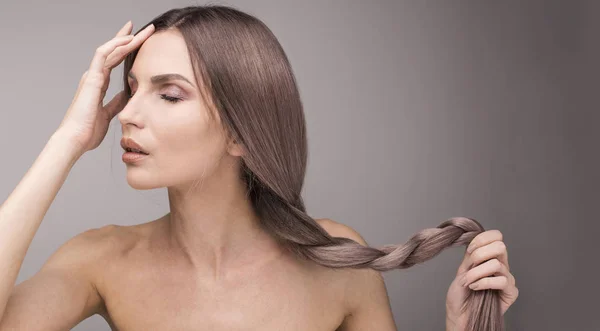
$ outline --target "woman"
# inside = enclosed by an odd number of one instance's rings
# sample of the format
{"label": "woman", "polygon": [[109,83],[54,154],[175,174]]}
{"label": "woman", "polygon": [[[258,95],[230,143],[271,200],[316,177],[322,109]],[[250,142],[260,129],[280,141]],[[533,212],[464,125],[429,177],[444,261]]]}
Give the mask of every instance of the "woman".
{"label": "woman", "polygon": [[[447,330],[496,330],[502,327],[502,316],[519,294],[509,271],[506,250],[499,230],[486,231],[474,220],[457,217],[415,235],[405,244],[373,248],[352,228],[329,219],[314,219],[307,215],[301,195],[307,156],[307,142],[303,110],[296,84],[288,59],[274,35],[259,19],[230,7],[211,5],[173,9],[159,16],[132,37],[130,21],[111,40],[99,47],[82,79],[66,115],[34,164],[0,209],[0,330],[64,330],[95,314],[103,315],[113,330],[308,330],[323,331],[396,330],[381,272],[410,266],[430,259],[448,246],[470,245],[447,294]],[[170,212],[156,220],[133,226],[109,225],[81,233],[62,245],[34,276],[14,287],[15,281],[29,244],[74,163],[85,153],[100,145],[114,116],[121,122],[128,184],[137,189],[168,187]],[[123,61],[125,89],[103,107],[111,70]]]}

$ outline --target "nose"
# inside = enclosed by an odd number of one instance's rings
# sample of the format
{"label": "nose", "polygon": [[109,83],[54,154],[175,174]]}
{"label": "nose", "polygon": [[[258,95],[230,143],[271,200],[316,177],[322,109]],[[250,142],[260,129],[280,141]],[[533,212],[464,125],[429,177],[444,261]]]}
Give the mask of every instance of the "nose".
{"label": "nose", "polygon": [[136,105],[134,101],[135,96],[130,98],[128,95],[128,101],[124,108],[116,115],[123,128],[129,125],[134,125],[138,127],[138,128],[142,128],[143,126],[142,122],[141,113]]}

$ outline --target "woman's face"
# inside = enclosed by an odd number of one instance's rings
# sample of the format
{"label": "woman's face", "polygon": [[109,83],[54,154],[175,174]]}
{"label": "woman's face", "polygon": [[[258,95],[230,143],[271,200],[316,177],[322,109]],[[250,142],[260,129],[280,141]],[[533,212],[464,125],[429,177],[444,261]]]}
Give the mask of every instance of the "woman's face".
{"label": "woman's face", "polygon": [[[135,140],[149,155],[134,163],[127,163],[127,182],[136,189],[145,189],[185,185],[209,176],[214,173],[222,157],[227,155],[226,141],[218,123],[211,123],[207,106],[200,94],[184,39],[178,30],[168,30],[154,33],[142,44],[136,57],[128,78],[128,82],[131,89],[131,96],[126,106],[117,116],[122,126],[122,136]],[[159,79],[155,77],[168,74],[175,74],[187,79],[167,78]]]}

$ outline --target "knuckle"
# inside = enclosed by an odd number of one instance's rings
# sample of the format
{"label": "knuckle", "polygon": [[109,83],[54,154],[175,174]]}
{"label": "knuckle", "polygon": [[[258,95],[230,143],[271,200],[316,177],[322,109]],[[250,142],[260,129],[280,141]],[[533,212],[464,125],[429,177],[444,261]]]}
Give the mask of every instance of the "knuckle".
{"label": "knuckle", "polygon": [[468,254],[467,252],[471,249],[472,249],[473,245],[473,242],[470,243],[466,245],[465,253]]}
{"label": "knuckle", "polygon": [[469,247],[477,247],[478,245],[478,241],[476,237],[475,239],[474,239],[470,242]]}
{"label": "knuckle", "polygon": [[473,261],[474,265],[475,264],[479,261],[480,261],[481,257],[481,252],[478,248],[477,250],[473,251],[472,255]]}
{"label": "knuckle", "polygon": [[471,278],[472,271],[471,273],[471,271],[468,271],[464,274],[464,278],[467,280]]}
{"label": "knuckle", "polygon": [[496,271],[501,270],[502,267],[502,263],[496,258],[495,258],[490,261],[492,261],[493,267]]}
{"label": "knuckle", "polygon": [[505,250],[506,248],[506,244],[502,241],[498,241],[497,243],[498,247],[502,250]]}
{"label": "knuckle", "polygon": [[106,55],[107,51],[106,45],[101,45],[103,46],[99,46],[96,50],[96,54],[103,55],[103,56]]}
{"label": "knuckle", "polygon": [[498,240],[502,240],[503,239],[503,235],[501,231],[496,229],[494,230],[493,230],[496,235],[501,239]]}
{"label": "knuckle", "polygon": [[496,242],[495,247],[496,245],[495,249],[499,255],[504,253],[507,252],[505,243],[504,243],[500,241],[498,242]]}

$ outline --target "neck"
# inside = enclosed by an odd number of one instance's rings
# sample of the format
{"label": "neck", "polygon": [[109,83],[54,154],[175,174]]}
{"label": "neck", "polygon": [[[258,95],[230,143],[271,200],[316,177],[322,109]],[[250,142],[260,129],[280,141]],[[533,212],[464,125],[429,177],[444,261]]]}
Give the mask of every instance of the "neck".
{"label": "neck", "polygon": [[202,184],[183,187],[168,187],[170,213],[165,216],[168,224],[169,241],[183,253],[196,270],[216,281],[228,279],[241,269],[258,265],[267,260],[278,256],[282,253],[281,249],[270,235],[260,227],[259,220],[248,197],[244,185],[238,180],[232,180],[230,185],[224,184],[223,179],[215,180],[206,177]]}

